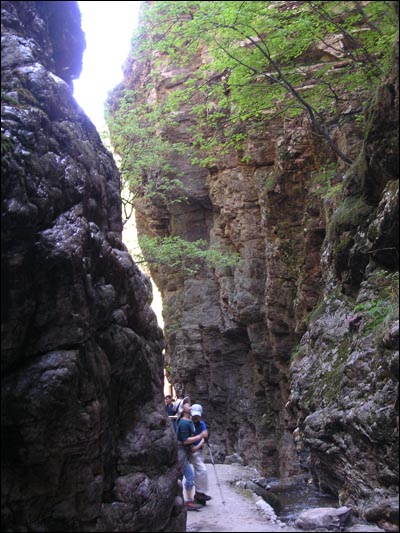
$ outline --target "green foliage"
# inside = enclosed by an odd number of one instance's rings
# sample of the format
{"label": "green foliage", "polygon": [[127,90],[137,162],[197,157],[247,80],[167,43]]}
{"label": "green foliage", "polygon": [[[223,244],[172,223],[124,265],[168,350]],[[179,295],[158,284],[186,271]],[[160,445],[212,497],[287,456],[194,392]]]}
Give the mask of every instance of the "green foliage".
{"label": "green foliage", "polygon": [[232,252],[224,251],[217,245],[212,245],[208,248],[207,242],[203,240],[189,241],[183,239],[177,236],[160,238],[145,235],[139,238],[139,244],[143,254],[134,258],[139,262],[145,262],[150,265],[154,264],[190,275],[194,275],[198,274],[203,266],[216,269],[222,269],[231,268],[236,266],[240,258],[238,254]]}
{"label": "green foliage", "polygon": [[[314,128],[345,161],[351,162],[334,143],[324,122],[336,117],[345,100],[372,91],[388,67],[392,43],[398,30],[396,16],[387,2],[353,2],[321,1],[292,3],[248,1],[181,1],[160,1],[144,5],[141,23],[134,40],[135,62],[145,66],[147,85],[140,94],[130,89],[124,91],[117,109],[108,108],[108,121],[113,145],[122,158],[121,165],[123,185],[135,199],[144,198],[168,204],[185,199],[186,192],[174,161],[182,154],[194,164],[210,167],[219,163],[220,158],[235,150],[244,163],[251,163],[251,157],[244,153],[246,135],[244,126],[264,127],[267,121],[280,114],[291,117],[307,112]],[[182,68],[161,98],[154,96],[163,80],[161,74],[170,65]],[[184,108],[191,115],[192,127],[186,125],[185,143],[172,133],[179,130],[179,113]],[[327,197],[340,193],[340,184],[329,178],[321,192]],[[187,76],[185,66],[198,63],[199,55],[206,60]],[[340,69],[335,68],[323,48],[340,61]],[[316,69],[308,65],[309,56],[313,65],[320,64]],[[356,122],[364,115],[360,114],[352,117]],[[149,58],[154,68],[146,68]]]}
{"label": "green foliage", "polygon": [[301,345],[297,345],[292,351],[291,353],[290,360],[292,362],[304,355],[304,350],[302,346]]}
{"label": "green foliage", "polygon": [[11,95],[6,91],[2,89],[1,92],[1,100],[2,104],[6,104],[14,106],[16,106],[18,105],[18,101],[15,97]]}
{"label": "green foliage", "polygon": [[358,197],[347,197],[335,212],[331,220],[328,230],[328,235],[329,239],[333,234],[339,235],[356,227],[366,220],[368,216],[372,212],[374,208],[366,203],[365,199],[357,196]]}
{"label": "green foliage", "polygon": [[12,152],[14,150],[15,144],[15,140],[11,137],[2,132],[1,135],[1,157],[5,156],[8,152]]}
{"label": "green foliage", "polygon": [[172,162],[174,157],[182,148],[180,143],[172,143],[164,139],[160,132],[167,128],[174,128],[174,123],[170,116],[168,122],[166,121],[167,113],[162,105],[153,105],[147,102],[141,103],[138,99],[137,91],[126,90],[120,102],[117,110],[113,113],[108,109],[106,114],[112,143],[116,152],[122,155],[120,169],[123,186],[132,197],[130,202],[134,202],[138,198],[142,198],[169,203],[184,201],[185,197],[185,189]]}
{"label": "green foliage", "polygon": [[364,329],[365,333],[368,333],[376,330],[379,325],[384,321],[388,314],[392,314],[394,306],[388,304],[387,300],[379,299],[375,299],[370,301],[359,304],[355,306],[355,312],[357,313],[361,312],[366,314],[367,319],[366,324]]}
{"label": "green foliage", "polygon": [[376,332],[379,330],[383,331],[390,321],[397,319],[399,314],[398,307],[399,283],[399,272],[391,273],[384,271],[378,271],[375,275],[374,281],[379,292],[377,296],[364,302],[357,304],[354,308],[355,313],[362,313],[365,317],[365,322],[364,329],[365,333]]}
{"label": "green foliage", "polygon": [[[217,163],[221,156],[232,150],[241,150],[244,137],[242,124],[249,121],[262,123],[279,113],[294,116],[304,111],[308,113],[317,132],[324,137],[339,156],[350,162],[345,154],[341,154],[323,123],[324,118],[337,114],[337,106],[342,100],[363,90],[369,91],[379,81],[389,62],[391,46],[397,31],[396,16],[386,2],[370,2],[362,6],[360,2],[300,2],[291,8],[290,3],[247,1],[160,1],[146,7],[143,21],[136,38],[136,45],[140,52],[158,58],[154,63],[187,66],[205,51],[209,59],[186,80],[183,75],[177,81],[180,86],[169,94],[168,102],[160,106],[172,113],[188,103],[196,120],[188,150],[193,162],[209,166]],[[338,70],[325,61],[329,54],[342,63]],[[314,57],[313,62],[320,62],[320,69],[308,68],[307,56]]]}
{"label": "green foliage", "polygon": [[9,91],[1,89],[1,102],[18,108],[22,107],[31,106],[40,107],[39,101],[33,95],[29,90],[23,87],[18,87],[8,92]]}
{"label": "green foliage", "polygon": [[349,336],[345,335],[340,343],[336,354],[332,357],[330,370],[324,373],[321,380],[321,387],[328,401],[337,401],[343,388],[342,386],[344,374],[344,367],[350,352],[350,343]]}
{"label": "green foliage", "polygon": [[338,178],[336,174],[336,165],[332,162],[327,162],[317,171],[312,176],[311,182],[313,187],[312,194],[323,199],[338,198],[342,191],[342,182],[341,178]]}
{"label": "green foliage", "polygon": [[326,309],[326,305],[325,301],[321,300],[316,306],[313,311],[310,312],[307,318],[307,323],[310,324],[313,322],[315,322],[318,318],[322,316]]}
{"label": "green foliage", "polygon": [[277,177],[276,173],[272,173],[274,174],[269,175],[265,181],[264,186],[264,190],[266,194],[272,191],[275,187],[277,183]]}

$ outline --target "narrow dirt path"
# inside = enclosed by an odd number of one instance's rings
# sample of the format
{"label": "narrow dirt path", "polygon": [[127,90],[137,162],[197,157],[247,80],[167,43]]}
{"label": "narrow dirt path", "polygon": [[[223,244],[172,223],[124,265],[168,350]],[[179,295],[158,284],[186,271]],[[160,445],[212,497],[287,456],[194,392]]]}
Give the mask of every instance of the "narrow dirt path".
{"label": "narrow dirt path", "polygon": [[282,524],[272,522],[256,505],[257,497],[246,491],[241,491],[230,484],[230,481],[252,477],[250,471],[244,467],[234,465],[216,464],[215,468],[220,484],[222,495],[218,486],[214,469],[211,464],[207,464],[209,489],[208,494],[213,498],[198,511],[188,511],[187,516],[187,532],[244,532],[248,533],[257,532],[293,532],[301,531]]}

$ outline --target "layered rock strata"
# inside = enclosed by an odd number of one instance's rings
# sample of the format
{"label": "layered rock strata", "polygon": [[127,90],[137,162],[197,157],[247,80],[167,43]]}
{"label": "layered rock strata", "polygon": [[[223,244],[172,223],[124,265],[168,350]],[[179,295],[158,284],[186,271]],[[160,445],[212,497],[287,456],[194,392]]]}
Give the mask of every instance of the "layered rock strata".
{"label": "layered rock strata", "polygon": [[[155,236],[178,235],[190,241],[201,238],[240,253],[240,262],[234,270],[204,268],[195,276],[155,264],[151,270],[163,296],[167,369],[175,387],[203,405],[217,459],[221,461],[233,454],[239,454],[245,464],[257,465],[265,475],[285,477],[308,472],[319,486],[339,497],[341,502],[367,518],[396,523],[396,516],[398,430],[397,417],[398,321],[392,306],[398,292],[398,150],[397,145],[398,73],[395,69],[366,109],[369,116],[365,143],[364,134],[352,120],[352,115],[366,100],[367,95],[359,92],[347,109],[342,108],[341,123],[331,125],[331,136],[355,163],[349,168],[333,158],[338,176],[345,181],[342,196],[326,195],[317,179],[323,162],[333,157],[314,134],[306,117],[276,119],[255,131],[249,123],[244,153],[221,156],[219,164],[204,171],[176,153],[173,163],[184,186],[187,201],[169,203],[141,197],[136,214],[139,233]],[[138,58],[134,55],[127,63],[124,83],[116,92],[111,106],[115,110],[124,89],[134,90],[139,102],[161,102],[201,65],[201,56],[185,67],[174,65],[166,53]],[[165,139],[190,141],[193,116],[185,106],[174,119],[180,124],[163,132]],[[340,59],[328,55],[328,60],[340,67]],[[306,64],[313,69],[311,57]]]}
{"label": "layered rock strata", "polygon": [[[394,49],[392,70],[386,77],[367,109],[368,118],[365,138],[356,161],[347,174],[344,203],[340,205],[329,220],[328,237],[324,244],[322,262],[324,266],[323,292],[319,306],[299,346],[297,357],[291,366],[291,394],[287,407],[296,414],[298,426],[296,434],[300,451],[307,456],[307,461],[319,486],[339,495],[340,501],[351,506],[362,516],[390,530],[397,529],[399,521],[398,488],[398,429],[398,372],[399,368],[398,271],[399,204],[398,167],[398,123],[399,99],[398,41]],[[352,206],[351,216],[341,216]]]}
{"label": "layered rock strata", "polygon": [[177,453],[174,433],[165,413],[162,397],[163,383],[162,334],[150,305],[152,297],[149,279],[137,268],[121,240],[122,223],[119,174],[110,153],[103,146],[95,128],[72,97],[71,81],[79,75],[84,44],[77,2],[2,2],[2,382],[2,531],[185,531],[185,521],[178,484]]}

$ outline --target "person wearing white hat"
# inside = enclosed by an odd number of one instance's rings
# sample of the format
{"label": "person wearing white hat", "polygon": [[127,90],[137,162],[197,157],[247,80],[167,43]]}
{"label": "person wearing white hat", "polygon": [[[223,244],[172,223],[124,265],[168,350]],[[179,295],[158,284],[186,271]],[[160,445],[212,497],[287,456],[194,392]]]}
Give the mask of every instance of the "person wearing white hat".
{"label": "person wearing white hat", "polygon": [[202,406],[199,404],[193,404],[191,408],[191,414],[195,429],[194,436],[198,435],[198,439],[194,444],[191,451],[190,461],[194,468],[195,482],[195,492],[194,499],[203,505],[212,497],[206,494],[208,486],[207,469],[204,463],[203,450],[204,445],[208,436],[208,432],[206,424],[202,419]]}
{"label": "person wearing white hat", "polygon": [[189,396],[175,402],[177,410],[177,419],[178,459],[181,466],[183,476],[185,477],[185,481],[184,485],[187,497],[185,501],[186,510],[198,510],[201,506],[193,501],[194,474],[192,466],[188,460],[191,453],[191,449],[193,442],[197,441],[200,437],[194,435],[195,428],[190,415],[191,405]]}

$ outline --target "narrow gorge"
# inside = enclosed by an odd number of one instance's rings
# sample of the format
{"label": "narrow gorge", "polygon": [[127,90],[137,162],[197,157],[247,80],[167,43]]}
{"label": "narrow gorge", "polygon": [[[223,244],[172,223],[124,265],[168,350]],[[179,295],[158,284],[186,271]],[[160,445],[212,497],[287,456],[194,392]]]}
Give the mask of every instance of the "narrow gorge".
{"label": "narrow gorge", "polygon": [[[72,82],[80,73],[85,42],[77,2],[2,2],[2,531],[186,531],[175,438],[163,404],[163,368],[177,391],[202,404],[217,463],[234,461],[257,468],[263,477],[312,482],[358,516],[388,531],[398,531],[398,351],[399,329],[398,306],[398,2],[143,2],[140,27],[124,67],[124,82],[113,90],[106,107],[113,149],[121,157],[120,171],[88,118],[73,99]],[[122,243],[122,199],[135,206],[136,223],[149,270],[163,297],[163,333],[151,308],[151,283]],[[371,64],[364,84],[354,75]]]}

